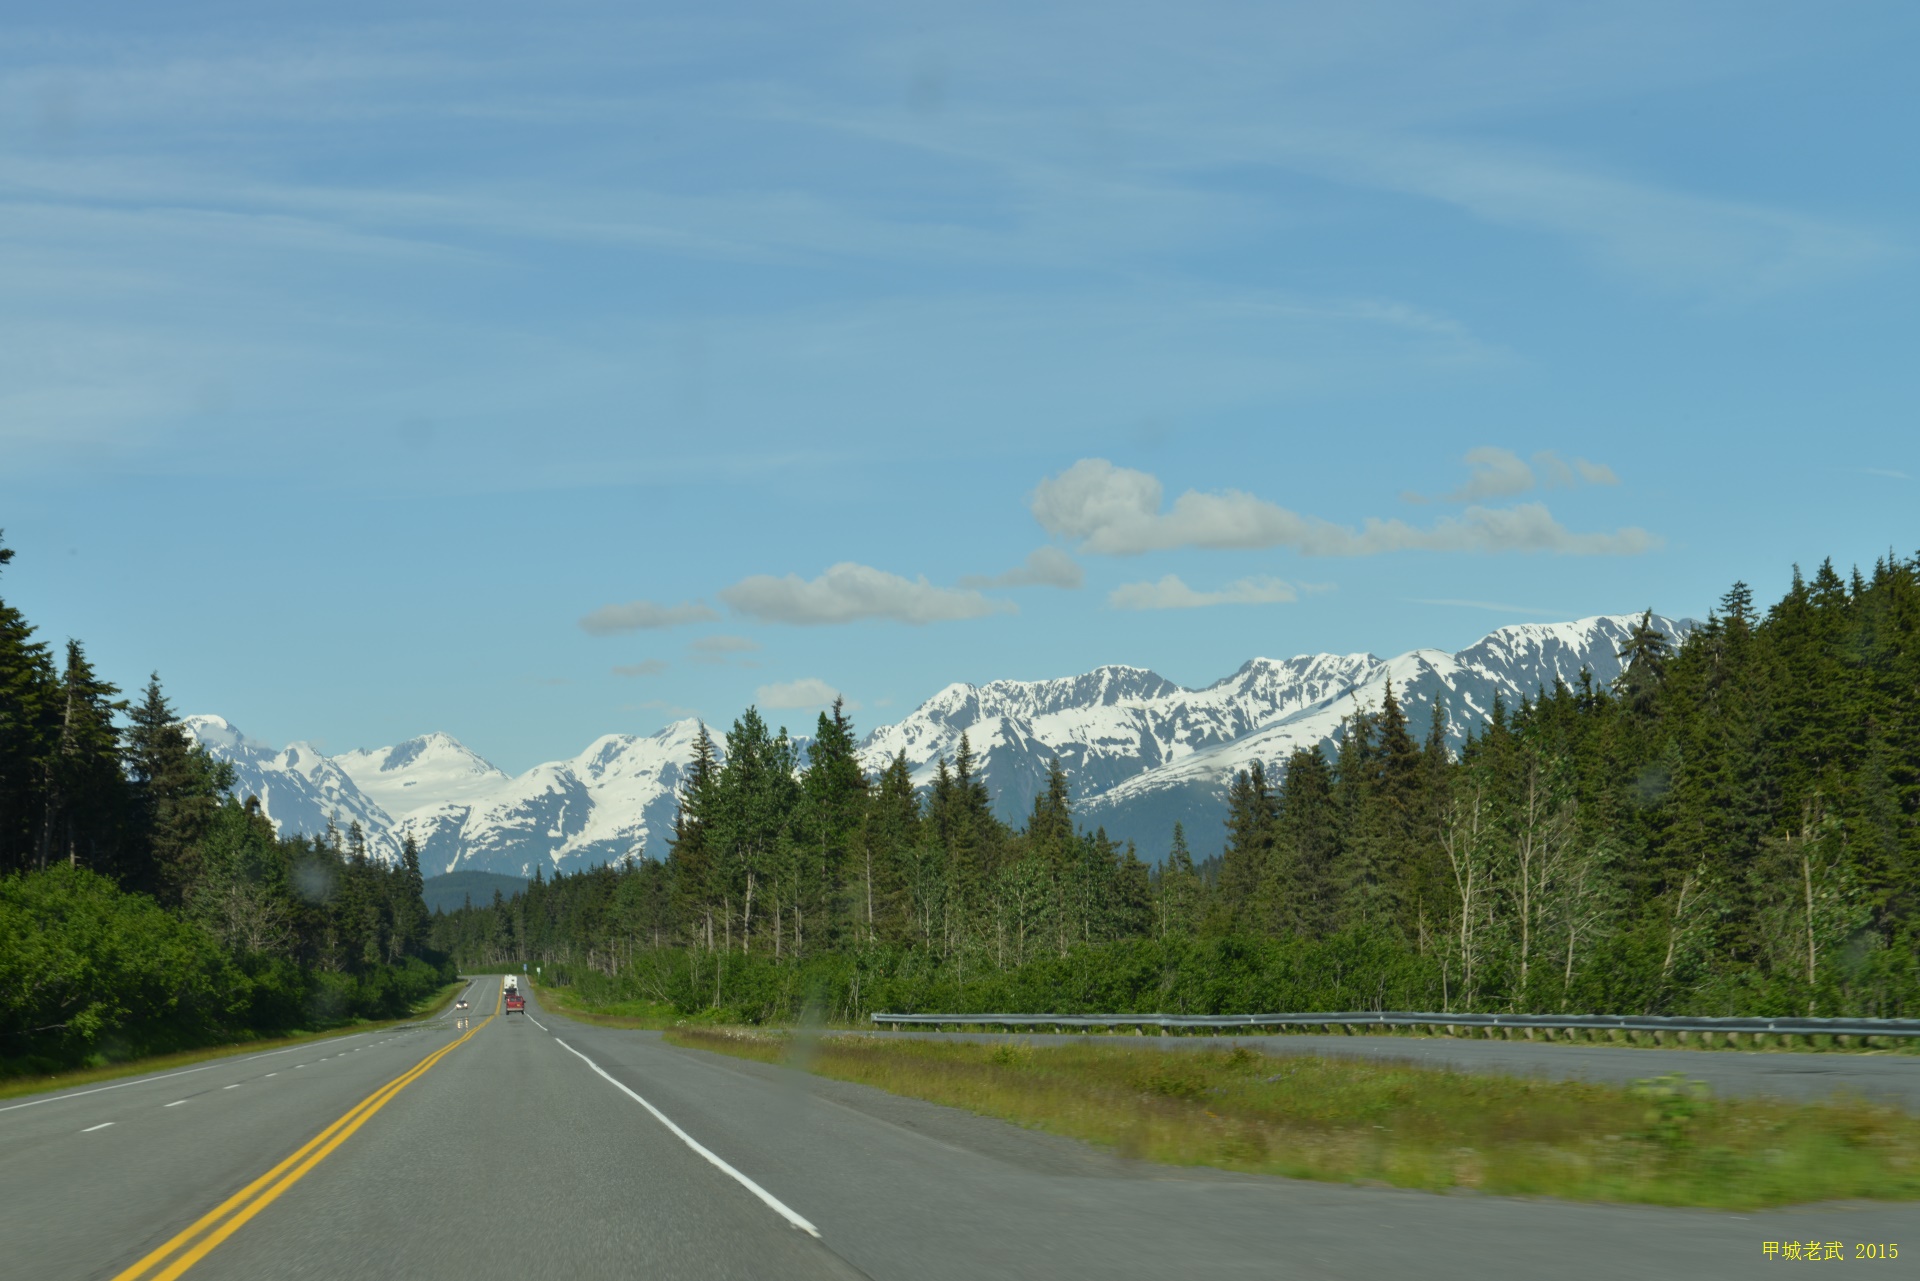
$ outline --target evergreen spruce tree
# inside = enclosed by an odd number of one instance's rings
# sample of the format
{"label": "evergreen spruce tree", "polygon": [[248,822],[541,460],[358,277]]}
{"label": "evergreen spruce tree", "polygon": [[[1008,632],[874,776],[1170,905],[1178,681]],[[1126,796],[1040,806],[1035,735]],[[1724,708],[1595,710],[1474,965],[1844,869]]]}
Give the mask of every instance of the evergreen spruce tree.
{"label": "evergreen spruce tree", "polygon": [[880,775],[861,836],[862,867],[860,881],[863,901],[857,905],[862,917],[862,937],[869,942],[884,940],[899,942],[909,938],[916,915],[910,908],[936,889],[944,870],[938,861],[916,857],[923,845],[920,805],[903,749]]}
{"label": "evergreen spruce tree", "polygon": [[1157,902],[1158,932],[1160,937],[1186,937],[1194,934],[1204,914],[1201,882],[1196,872],[1182,822],[1175,821],[1170,852],[1159,873]]}
{"label": "evergreen spruce tree", "polygon": [[128,808],[128,791],[120,762],[120,732],[113,719],[127,705],[115,697],[119,690],[97,677],[79,640],[69,640],[58,695],[58,734],[54,751],[46,763],[39,866],[61,861],[109,872],[115,871]]}
{"label": "evergreen spruce tree", "polygon": [[162,690],[158,673],[153,673],[140,701],[131,708],[125,740],[125,771],[132,784],[135,836],[129,859],[129,886],[153,894],[164,903],[180,905],[198,874],[198,843],[211,824],[220,799],[233,787],[233,765],[215,759],[188,738]]}
{"label": "evergreen spruce tree", "polygon": [[819,942],[829,948],[865,934],[864,917],[872,886],[860,883],[869,874],[864,864],[854,876],[867,807],[868,782],[858,760],[854,731],[841,699],[836,697],[830,714],[820,714],[802,782],[803,809],[798,840],[807,872],[804,885],[796,888],[796,910],[813,913],[819,920]]}
{"label": "evergreen spruce tree", "polygon": [[1665,679],[1667,663],[1672,653],[1671,643],[1665,632],[1653,624],[1650,607],[1631,631],[1617,655],[1622,662],[1622,671],[1616,682],[1616,691],[1625,701],[1630,712],[1637,716],[1646,717],[1653,715],[1654,702]]}
{"label": "evergreen spruce tree", "polygon": [[1278,935],[1320,938],[1331,928],[1333,875],[1339,860],[1340,837],[1333,795],[1332,771],[1325,757],[1313,748],[1301,748],[1289,758],[1277,802],[1273,905],[1268,911],[1269,928]]}
{"label": "evergreen spruce tree", "polygon": [[1254,927],[1253,914],[1264,874],[1271,862],[1276,812],[1274,798],[1263,763],[1257,759],[1246,769],[1238,772],[1228,790],[1227,839],[1223,850],[1219,887],[1213,906],[1212,932],[1225,934]]}
{"label": "evergreen spruce tree", "polygon": [[680,787],[673,831],[669,841],[672,911],[681,928],[695,945],[712,951],[721,928],[714,917],[721,897],[714,851],[708,839],[708,825],[714,806],[719,774],[718,756],[705,723],[700,723],[695,741],[693,760]]}
{"label": "evergreen spruce tree", "polygon": [[[41,838],[46,810],[46,772],[58,745],[59,688],[46,645],[34,639],[34,628],[18,610],[0,599],[0,872],[27,868],[41,861]],[[14,551],[0,543],[0,570],[13,560]]]}

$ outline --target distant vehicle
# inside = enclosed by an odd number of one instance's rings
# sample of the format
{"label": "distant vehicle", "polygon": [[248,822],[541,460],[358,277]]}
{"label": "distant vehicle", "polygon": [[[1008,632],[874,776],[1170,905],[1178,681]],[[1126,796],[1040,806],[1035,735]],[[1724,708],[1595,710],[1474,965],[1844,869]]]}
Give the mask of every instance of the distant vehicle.
{"label": "distant vehicle", "polygon": [[505,991],[510,993],[517,990],[517,977],[510,974],[505,977],[504,984]]}
{"label": "distant vehicle", "polygon": [[525,999],[516,990],[509,988],[505,996],[505,1013],[509,1015],[517,1011],[525,1013]]}
{"label": "distant vehicle", "polygon": [[456,1010],[465,1010],[469,1008],[467,1000],[463,998],[456,1000],[455,1006]]}

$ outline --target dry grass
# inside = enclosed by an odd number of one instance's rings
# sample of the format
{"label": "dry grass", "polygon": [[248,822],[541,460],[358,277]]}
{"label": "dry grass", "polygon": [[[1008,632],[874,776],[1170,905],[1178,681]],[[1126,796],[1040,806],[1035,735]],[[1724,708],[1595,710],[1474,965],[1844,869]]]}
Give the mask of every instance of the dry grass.
{"label": "dry grass", "polygon": [[1271,1057],[1242,1048],[1182,1052],[1095,1042],[1045,1046],[834,1036],[799,1045],[778,1034],[677,1027],[666,1038],[675,1044],[770,1062],[796,1062],[811,1071],[1089,1141],[1147,1160],[1334,1181],[1377,1182],[1412,1188],[1741,1209],[1839,1198],[1920,1199],[1920,1118],[1858,1100],[1807,1105],[1764,1099],[1717,1099],[1678,1077],[1654,1079],[1629,1088],[1463,1073],[1408,1065],[1301,1056]]}

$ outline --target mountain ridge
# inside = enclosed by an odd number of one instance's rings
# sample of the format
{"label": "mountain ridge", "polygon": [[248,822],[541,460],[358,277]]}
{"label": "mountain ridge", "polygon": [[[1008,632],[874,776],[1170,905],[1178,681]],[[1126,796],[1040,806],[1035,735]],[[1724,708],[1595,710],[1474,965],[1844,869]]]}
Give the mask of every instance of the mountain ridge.
{"label": "mountain ridge", "polygon": [[[1164,854],[1175,821],[1186,823],[1196,851],[1210,852],[1230,778],[1254,759],[1279,767],[1296,748],[1329,744],[1353,706],[1376,706],[1390,681],[1409,720],[1422,730],[1438,702],[1454,747],[1489,717],[1496,696],[1511,704],[1586,670],[1602,685],[1620,673],[1618,651],[1639,615],[1600,615],[1565,623],[1500,627],[1463,650],[1415,649],[1385,660],[1371,653],[1249,659],[1233,672],[1198,690],[1181,687],[1147,668],[1112,663],[1069,677],[948,684],[895,724],[877,727],[861,742],[860,759],[871,775],[904,752],[916,784],[925,787],[965,734],[1002,818],[1021,823],[1056,756],[1073,782],[1078,821],[1135,842],[1149,860]],[[360,823],[375,856],[394,859],[408,835],[419,844],[424,867],[443,873],[466,868],[529,876],[537,863],[554,870],[663,854],[698,729],[695,719],[672,722],[653,735],[603,734],[576,756],[510,776],[455,739],[437,730],[392,746],[325,756],[302,741],[277,750],[248,738],[221,717],[200,714],[182,723],[213,754],[236,764],[236,792],[259,794],[266,814],[284,830],[318,833],[329,820]],[[1695,624],[1655,616],[1655,623],[1676,640]]]}

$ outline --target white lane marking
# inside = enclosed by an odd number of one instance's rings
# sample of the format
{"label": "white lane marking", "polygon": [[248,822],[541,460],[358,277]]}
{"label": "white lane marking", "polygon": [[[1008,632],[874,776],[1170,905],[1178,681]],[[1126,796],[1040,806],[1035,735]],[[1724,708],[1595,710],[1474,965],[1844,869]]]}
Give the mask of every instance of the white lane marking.
{"label": "white lane marking", "polygon": [[650,1103],[567,1043],[555,1036],[556,1042],[587,1064],[592,1070],[642,1106],[690,1148],[735,1180],[795,1226],[816,1238],[822,1236],[817,1228],[722,1158],[701,1144]]}
{"label": "white lane marking", "polygon": [[223,1087],[223,1090],[229,1090],[241,1087],[239,1083],[235,1083]]}
{"label": "white lane marking", "polygon": [[231,1064],[253,1062],[261,1058],[299,1051],[310,1047],[295,1046],[236,1059],[227,1059],[180,1071],[153,1076],[142,1076],[104,1086],[58,1094],[0,1107],[0,1113],[153,1082],[204,1071]]}
{"label": "white lane marking", "polygon": [[548,1031],[543,1024],[539,1024],[537,1020],[532,1020],[530,1014],[529,1016],[530,1020],[543,1031]]}
{"label": "white lane marking", "polygon": [[277,1076],[278,1072],[272,1072],[265,1074],[266,1077],[270,1077]]}
{"label": "white lane marking", "polygon": [[188,1100],[183,1099],[164,1105],[165,1107],[169,1108],[185,1104]]}
{"label": "white lane marking", "polygon": [[303,1068],[307,1065],[305,1064],[299,1064],[295,1065],[295,1070],[297,1070]]}
{"label": "white lane marking", "polygon": [[91,1133],[111,1126],[117,1123],[110,1121],[84,1129],[80,1133]]}
{"label": "white lane marking", "polygon": [[142,1083],[161,1080],[211,1069],[220,1064],[211,1064],[201,1067],[193,1068],[161,1076],[138,1079],[82,1091],[0,1107],[0,1112],[4,1112],[68,1098],[74,1098]]}

